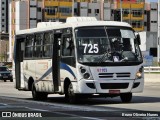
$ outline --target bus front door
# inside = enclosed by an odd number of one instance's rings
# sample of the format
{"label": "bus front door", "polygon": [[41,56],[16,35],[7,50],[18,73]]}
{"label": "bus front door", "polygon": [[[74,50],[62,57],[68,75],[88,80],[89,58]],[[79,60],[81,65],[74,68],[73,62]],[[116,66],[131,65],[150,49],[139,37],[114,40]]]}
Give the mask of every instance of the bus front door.
{"label": "bus front door", "polygon": [[53,49],[52,62],[52,74],[53,78],[54,92],[58,92],[59,91],[60,81],[60,51],[59,53],[60,49],[59,43],[61,39],[61,33],[54,33]]}

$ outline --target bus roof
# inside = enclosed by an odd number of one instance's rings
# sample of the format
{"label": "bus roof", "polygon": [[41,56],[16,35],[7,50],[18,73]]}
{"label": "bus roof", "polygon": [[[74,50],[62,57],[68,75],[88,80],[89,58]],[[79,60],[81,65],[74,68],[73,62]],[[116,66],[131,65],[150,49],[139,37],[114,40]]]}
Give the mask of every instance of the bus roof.
{"label": "bus roof", "polygon": [[125,22],[111,21],[97,21],[96,18],[92,17],[69,17],[66,22],[67,23],[57,22],[44,22],[38,23],[37,28],[28,29],[16,31],[16,35],[27,34],[35,33],[37,32],[41,32],[49,30],[59,29],[71,27],[74,28],[88,26],[115,26],[130,27],[131,29],[131,25],[129,25],[129,24]]}

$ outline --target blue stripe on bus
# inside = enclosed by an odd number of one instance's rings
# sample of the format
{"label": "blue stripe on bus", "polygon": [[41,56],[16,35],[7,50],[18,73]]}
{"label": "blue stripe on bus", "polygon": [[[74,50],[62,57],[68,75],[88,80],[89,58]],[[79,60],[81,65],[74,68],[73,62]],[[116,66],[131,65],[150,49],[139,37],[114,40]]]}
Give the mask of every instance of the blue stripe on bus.
{"label": "blue stripe on bus", "polygon": [[[60,63],[60,69],[63,69],[67,71],[72,74],[72,75],[75,79],[76,77],[72,70],[71,70],[69,66],[68,66],[64,63]],[[43,75],[42,77],[37,80],[42,80],[44,78],[52,72],[52,67],[50,67]]]}
{"label": "blue stripe on bus", "polygon": [[41,78],[38,79],[41,80],[51,73],[52,71],[52,67],[50,67],[43,75]]}
{"label": "blue stripe on bus", "polygon": [[73,77],[76,78],[75,74],[73,72],[69,66],[68,66],[64,63],[60,63],[60,69],[64,69],[65,70],[72,74]]}

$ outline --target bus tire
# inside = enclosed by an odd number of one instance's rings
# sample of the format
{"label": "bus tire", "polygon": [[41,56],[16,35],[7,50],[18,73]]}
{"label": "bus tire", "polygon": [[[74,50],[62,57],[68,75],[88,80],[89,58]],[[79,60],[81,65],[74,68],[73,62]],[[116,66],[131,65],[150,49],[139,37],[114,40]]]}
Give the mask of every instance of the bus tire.
{"label": "bus tire", "polygon": [[67,99],[69,103],[76,103],[77,102],[77,98],[76,94],[75,94],[73,89],[73,85],[70,83],[67,88],[67,90],[65,94],[65,98]]}
{"label": "bus tire", "polygon": [[121,100],[123,103],[127,103],[131,102],[132,98],[132,93],[121,93],[120,96]]}
{"label": "bus tire", "polygon": [[47,93],[39,92],[37,92],[34,84],[32,84],[32,96],[34,100],[46,100],[48,95]]}

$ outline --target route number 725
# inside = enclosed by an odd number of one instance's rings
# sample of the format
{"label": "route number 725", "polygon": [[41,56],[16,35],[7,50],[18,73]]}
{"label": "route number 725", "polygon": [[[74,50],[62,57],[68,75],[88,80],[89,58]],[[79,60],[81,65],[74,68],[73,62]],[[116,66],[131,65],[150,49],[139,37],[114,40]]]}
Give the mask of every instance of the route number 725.
{"label": "route number 725", "polygon": [[[84,53],[98,53],[99,52],[98,45],[99,44],[82,44],[83,47],[84,45]],[[88,50],[88,51],[87,52],[87,50]]]}

